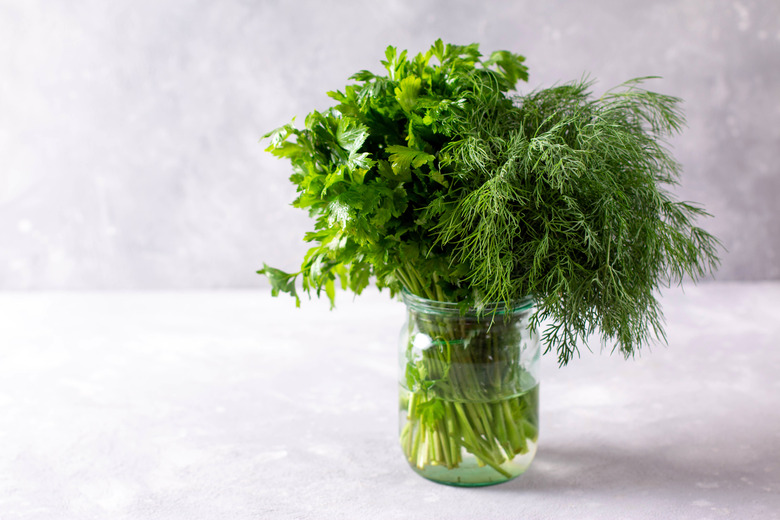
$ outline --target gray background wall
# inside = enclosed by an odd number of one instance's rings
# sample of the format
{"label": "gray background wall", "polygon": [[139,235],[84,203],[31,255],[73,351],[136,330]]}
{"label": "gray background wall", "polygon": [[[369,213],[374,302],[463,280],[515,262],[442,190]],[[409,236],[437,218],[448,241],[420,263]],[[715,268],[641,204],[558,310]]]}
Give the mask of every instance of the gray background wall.
{"label": "gray background wall", "polygon": [[402,0],[368,1],[162,1],[136,0],[88,1],[0,0],[0,289],[76,288],[80,289],[263,287],[264,281],[253,272],[264,262],[293,270],[306,248],[300,239],[308,224],[305,214],[288,206],[295,191],[287,182],[288,166],[263,153],[257,139],[266,131],[330,103],[324,92],[342,87],[350,74],[365,67],[376,71],[388,43],[417,53],[439,37],[454,43],[481,42],[483,50],[508,49],[527,55],[532,88],[589,75],[598,79],[597,92],[640,74],[665,76],[653,88],[685,99],[689,128],[671,143],[686,172],[676,195],[703,203],[715,217],[701,223],[727,246],[718,280],[780,279],[780,226],[776,201],[780,195],[780,3],[775,0],[490,1],[484,2]]}

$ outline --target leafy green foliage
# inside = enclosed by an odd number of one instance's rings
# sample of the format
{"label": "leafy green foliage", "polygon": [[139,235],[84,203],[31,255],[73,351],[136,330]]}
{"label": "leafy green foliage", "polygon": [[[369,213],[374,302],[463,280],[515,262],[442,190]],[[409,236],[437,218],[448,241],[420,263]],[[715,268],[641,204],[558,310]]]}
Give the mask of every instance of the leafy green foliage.
{"label": "leafy green foliage", "polygon": [[291,275],[277,269],[264,265],[263,269],[257,272],[266,275],[270,282],[272,287],[272,295],[277,296],[281,292],[285,292],[291,294],[296,300],[296,306],[300,306],[300,300],[297,294],[294,282],[295,280],[295,275]]}
{"label": "leafy green foliage", "polygon": [[664,145],[664,139],[684,126],[679,99],[643,89],[644,77],[632,80],[594,100],[584,80],[513,97],[510,93],[527,74],[523,56],[499,50],[484,61],[477,45],[445,45],[439,40],[426,52],[411,58],[389,46],[383,61],[387,75],[358,71],[343,90],[328,93],[336,104],[328,110],[307,115],[303,129],[289,124],[267,134],[270,152],[291,162],[298,195],[292,205],[309,211],[315,226],[303,239],[313,244],[297,273],[286,273],[264,266],[274,294],[285,291],[298,298],[295,281],[299,276],[305,293],[325,291],[333,303],[335,284],[359,294],[371,281],[394,294],[404,289],[419,296],[480,307],[491,301],[511,302],[532,294],[538,305],[533,323],[551,320],[543,332],[548,349],[555,350],[563,366],[577,353],[577,344],[596,330],[628,357],[652,336],[663,337],[662,317],[655,290],[689,276],[695,280],[717,267],[717,240],[692,222],[707,213],[694,204],[674,200],[665,187],[676,183],[680,169]]}

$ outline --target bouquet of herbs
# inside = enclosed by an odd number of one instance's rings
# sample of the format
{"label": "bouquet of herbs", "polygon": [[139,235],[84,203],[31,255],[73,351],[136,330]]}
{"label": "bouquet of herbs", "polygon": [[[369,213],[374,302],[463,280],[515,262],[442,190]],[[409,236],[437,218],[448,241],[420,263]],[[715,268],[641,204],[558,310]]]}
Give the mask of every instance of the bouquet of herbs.
{"label": "bouquet of herbs", "polygon": [[[668,190],[678,179],[679,167],[665,146],[665,138],[679,132],[684,122],[679,99],[644,89],[647,78],[633,79],[597,98],[590,94],[591,82],[582,80],[521,94],[513,93],[519,81],[528,81],[524,57],[504,50],[482,57],[477,45],[444,45],[440,39],[426,52],[412,57],[389,46],[382,62],[387,74],[359,71],[344,89],[327,93],[335,102],[331,109],[309,113],[301,129],[290,123],[267,134],[270,152],[291,162],[298,195],[292,205],[307,210],[315,224],[303,239],[312,244],[298,272],[289,273],[265,265],[261,271],[271,282],[273,294],[288,292],[299,302],[299,291],[325,293],[332,303],[337,285],[359,294],[371,281],[394,294],[403,292],[430,300],[451,303],[487,316],[500,304],[510,306],[530,296],[536,302],[529,327],[541,329],[546,351],[556,352],[560,366],[570,362],[581,343],[594,333],[629,357],[652,337],[664,338],[657,289],[688,277],[695,280],[716,268],[718,240],[694,224],[695,218],[707,214],[699,206],[675,200]],[[487,461],[499,461],[522,449],[524,438],[533,436],[534,420],[523,421],[520,401],[513,419],[498,423],[499,410],[477,409],[464,419],[474,438],[461,437],[460,445],[480,451]],[[424,373],[441,388],[451,359],[442,354]],[[437,440],[423,458],[442,464],[457,465],[454,447],[448,460],[437,456]],[[431,431],[454,418],[440,410],[428,414]],[[417,377],[417,404],[431,399],[431,385]],[[432,325],[445,340],[456,332],[447,324]],[[458,382],[468,387],[468,376]]]}

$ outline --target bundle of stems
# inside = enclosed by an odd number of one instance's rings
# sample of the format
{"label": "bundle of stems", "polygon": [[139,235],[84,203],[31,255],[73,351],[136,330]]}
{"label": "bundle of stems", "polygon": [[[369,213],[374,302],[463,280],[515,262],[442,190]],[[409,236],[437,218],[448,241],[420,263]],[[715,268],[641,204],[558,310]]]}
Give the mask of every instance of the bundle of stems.
{"label": "bundle of stems", "polygon": [[[501,465],[528,452],[538,435],[538,384],[522,366],[530,361],[524,349],[530,337],[528,329],[531,302],[527,300],[515,308],[502,306],[488,318],[471,313],[461,314],[450,307],[441,312],[431,308],[416,310],[414,303],[409,307],[409,341],[406,347],[406,369],[402,407],[407,419],[401,431],[401,444],[410,463],[424,471],[428,465],[457,468],[462,461],[464,452],[474,455],[480,465],[488,465],[507,478],[514,476]],[[430,341],[421,351],[413,341],[419,334]]]}

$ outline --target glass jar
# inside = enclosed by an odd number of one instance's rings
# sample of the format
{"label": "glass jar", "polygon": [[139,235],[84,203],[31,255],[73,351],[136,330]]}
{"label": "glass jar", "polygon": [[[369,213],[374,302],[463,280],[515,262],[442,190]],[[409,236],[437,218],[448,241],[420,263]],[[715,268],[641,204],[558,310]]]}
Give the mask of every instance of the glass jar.
{"label": "glass jar", "polygon": [[529,466],[536,452],[538,433],[539,369],[540,359],[539,336],[529,328],[529,320],[534,311],[533,298],[527,298],[510,306],[495,304],[479,310],[469,309],[462,312],[459,304],[434,301],[404,293],[403,298],[407,308],[407,320],[400,336],[400,445],[411,467],[423,477],[441,483],[458,486],[482,486],[505,482],[523,473]]}

